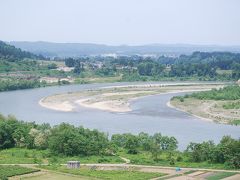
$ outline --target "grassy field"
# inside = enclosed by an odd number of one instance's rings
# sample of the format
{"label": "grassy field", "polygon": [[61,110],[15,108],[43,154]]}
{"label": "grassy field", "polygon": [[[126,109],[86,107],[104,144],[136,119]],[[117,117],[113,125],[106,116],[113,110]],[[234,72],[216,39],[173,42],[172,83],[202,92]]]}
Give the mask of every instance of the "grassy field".
{"label": "grassy field", "polygon": [[81,162],[82,163],[123,163],[124,161],[119,158],[120,157],[114,156],[83,156],[85,157],[77,156],[70,157],[62,156],[52,156],[50,152],[46,150],[42,150],[18,148],[10,148],[12,149],[8,149],[0,151],[0,164],[30,164],[35,163],[39,164],[44,163],[56,163],[63,164],[70,160],[77,160]]}
{"label": "grassy field", "polygon": [[[0,151],[0,164],[42,164],[46,163],[57,164],[64,164],[68,161],[73,160],[77,160],[83,163],[124,163],[124,161],[117,156],[83,156],[85,157],[77,156],[70,157],[62,156],[53,156],[49,151],[45,150],[33,150],[21,148],[13,148]],[[179,153],[177,151],[174,155],[175,160],[175,164],[173,165],[170,164],[168,158],[168,153],[164,152],[165,153],[160,154],[158,161],[154,161],[152,157],[151,153],[142,151],[137,154],[129,154],[123,150],[116,153],[120,156],[130,159],[132,164],[158,165],[165,166],[171,166],[176,167],[174,166],[185,167],[205,168],[220,169],[225,169],[224,164],[210,164],[207,162],[202,162],[198,163],[188,162],[188,159]],[[176,160],[180,158],[178,157],[182,157],[180,161]]]}
{"label": "grassy field", "polygon": [[164,152],[159,155],[159,159],[158,161],[154,161],[152,157],[151,153],[147,152],[141,152],[137,154],[128,154],[124,151],[120,151],[122,152],[118,152],[118,155],[128,158],[131,162],[133,164],[151,165],[162,166],[182,167],[184,167],[201,168],[218,169],[225,169],[227,168],[223,165],[225,164],[211,164],[206,161],[207,162],[197,162],[199,163],[193,162],[189,162],[187,158],[179,153],[177,151],[173,156],[175,160],[175,164],[170,164],[170,162],[168,159],[168,153]]}
{"label": "grassy field", "polygon": [[206,178],[208,180],[218,180],[228,177],[232,176],[238,173],[230,172],[220,172],[215,174],[214,174]]}
{"label": "grassy field", "polygon": [[1,165],[0,168],[0,179],[4,179],[6,177],[11,177],[13,176],[26,174],[36,172],[40,170],[38,170],[29,168],[18,166],[7,166]]}
{"label": "grassy field", "polygon": [[91,177],[96,178],[112,180],[121,180],[119,179],[130,180],[134,179],[141,180],[145,180],[157,177],[160,177],[167,174],[157,173],[147,172],[143,172],[132,170],[100,170],[92,169],[87,167],[83,167],[83,166],[79,169],[67,169],[66,167],[60,166],[42,166],[42,168],[50,170],[58,171],[59,172],[68,173],[76,175]]}

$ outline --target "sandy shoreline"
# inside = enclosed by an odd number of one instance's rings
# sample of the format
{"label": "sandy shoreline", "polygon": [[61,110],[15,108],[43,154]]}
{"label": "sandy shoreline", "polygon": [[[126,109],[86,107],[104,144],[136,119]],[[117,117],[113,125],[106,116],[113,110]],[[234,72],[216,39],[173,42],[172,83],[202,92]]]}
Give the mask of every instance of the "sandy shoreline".
{"label": "sandy shoreline", "polygon": [[[90,108],[95,109],[111,112],[128,112],[133,110],[130,107],[130,102],[134,100],[148,96],[156,95],[177,93],[190,92],[204,91],[209,90],[216,86],[212,84],[203,84],[205,85],[194,83],[184,83],[180,84],[176,83],[169,84],[171,85],[165,84],[148,84],[138,85],[118,86],[104,87],[97,90],[79,92],[75,93],[69,93],[51,96],[43,98],[39,101],[39,105],[46,108],[59,111],[68,112],[74,111],[78,107]],[[223,84],[217,84],[220,86]]]}
{"label": "sandy shoreline", "polygon": [[205,121],[212,122],[214,122],[214,120],[212,119],[202,117],[191,113],[176,107],[172,105],[170,101],[168,101],[167,104],[168,107],[172,108],[177,110],[188,114],[195,117]]}
{"label": "sandy shoreline", "polygon": [[204,120],[216,122],[224,124],[231,124],[233,120],[234,121],[239,119],[240,115],[240,110],[238,109],[228,109],[224,108],[224,104],[227,104],[236,102],[236,100],[204,100],[191,97],[187,98],[185,98],[182,102],[178,99],[174,99],[170,101],[167,105],[176,109],[180,111],[182,111]]}
{"label": "sandy shoreline", "polygon": [[46,108],[58,111],[68,112],[72,112],[73,111],[75,107],[68,101],[65,101],[61,103],[52,103],[44,102],[45,98],[43,98],[39,101],[39,105]]}
{"label": "sandy shoreline", "polygon": [[109,101],[98,102],[90,104],[89,104],[85,102],[87,100],[85,99],[81,99],[74,102],[81,106],[86,108],[90,108],[102,110],[112,112],[128,112],[132,110],[129,106],[130,104],[125,102],[117,101],[119,102]]}

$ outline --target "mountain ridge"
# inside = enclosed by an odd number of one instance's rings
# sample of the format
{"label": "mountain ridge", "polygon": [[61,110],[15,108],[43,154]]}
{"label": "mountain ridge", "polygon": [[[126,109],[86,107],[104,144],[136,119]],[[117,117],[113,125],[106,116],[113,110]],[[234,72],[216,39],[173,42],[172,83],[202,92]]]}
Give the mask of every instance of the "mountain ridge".
{"label": "mountain ridge", "polygon": [[212,45],[205,45],[183,44],[159,44],[133,45],[112,45],[89,43],[62,43],[39,41],[32,42],[28,41],[10,41],[8,43],[24,50],[37,54],[41,54],[48,57],[73,57],[95,55],[109,54],[126,55],[138,55],[136,54],[142,55],[146,54],[161,55],[165,55],[178,56],[182,54],[190,54],[195,51],[211,52],[218,51],[240,52],[240,46],[234,46]]}

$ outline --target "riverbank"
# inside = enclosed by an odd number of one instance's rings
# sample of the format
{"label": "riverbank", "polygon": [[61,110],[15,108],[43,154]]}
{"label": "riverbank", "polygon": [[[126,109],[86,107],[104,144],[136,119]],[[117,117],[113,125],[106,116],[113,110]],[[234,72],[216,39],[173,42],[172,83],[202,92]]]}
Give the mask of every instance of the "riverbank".
{"label": "riverbank", "polygon": [[220,101],[212,100],[202,100],[194,98],[185,98],[182,102],[180,99],[174,98],[168,104],[168,106],[176,109],[190,114],[201,119],[209,121],[213,121],[218,123],[229,124],[233,124],[235,120],[236,120],[240,119],[240,109],[227,109],[223,108],[223,105],[227,103],[233,103],[234,101],[225,100]]}
{"label": "riverbank", "polygon": [[213,88],[219,88],[225,85],[221,83],[208,84],[210,83],[172,83],[170,84],[150,84],[136,85],[120,86],[116,86],[106,87],[98,89],[92,89],[83,91],[75,92],[74,93],[70,92],[63,94],[57,94],[50,96],[44,98],[39,101],[39,104],[44,107],[54,110],[68,112],[75,111],[79,108],[83,107],[97,109],[112,112],[127,112],[131,111],[131,106],[130,108],[131,101],[138,99],[138,98],[153,95],[169,93],[176,93],[187,92],[204,91],[209,90]]}
{"label": "riverbank", "polygon": [[207,118],[202,117],[195,114],[189,112],[185,110],[181,109],[176,106],[172,105],[171,101],[172,103],[171,99],[167,104],[168,107],[175,109],[179,111],[181,111],[189,114],[202,120],[206,121],[213,122],[213,119]]}

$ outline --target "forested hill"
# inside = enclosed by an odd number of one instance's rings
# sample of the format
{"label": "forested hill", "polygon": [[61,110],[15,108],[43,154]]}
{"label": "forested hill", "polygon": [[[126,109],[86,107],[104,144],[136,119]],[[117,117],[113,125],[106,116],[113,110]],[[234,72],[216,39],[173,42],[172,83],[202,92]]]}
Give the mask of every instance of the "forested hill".
{"label": "forested hill", "polygon": [[31,59],[44,59],[44,57],[40,55],[36,55],[32,53],[25,51],[23,51],[19,48],[15,48],[17,47],[4,43],[6,42],[0,41],[0,59],[8,60],[11,61],[15,61],[22,60],[26,58]]}

